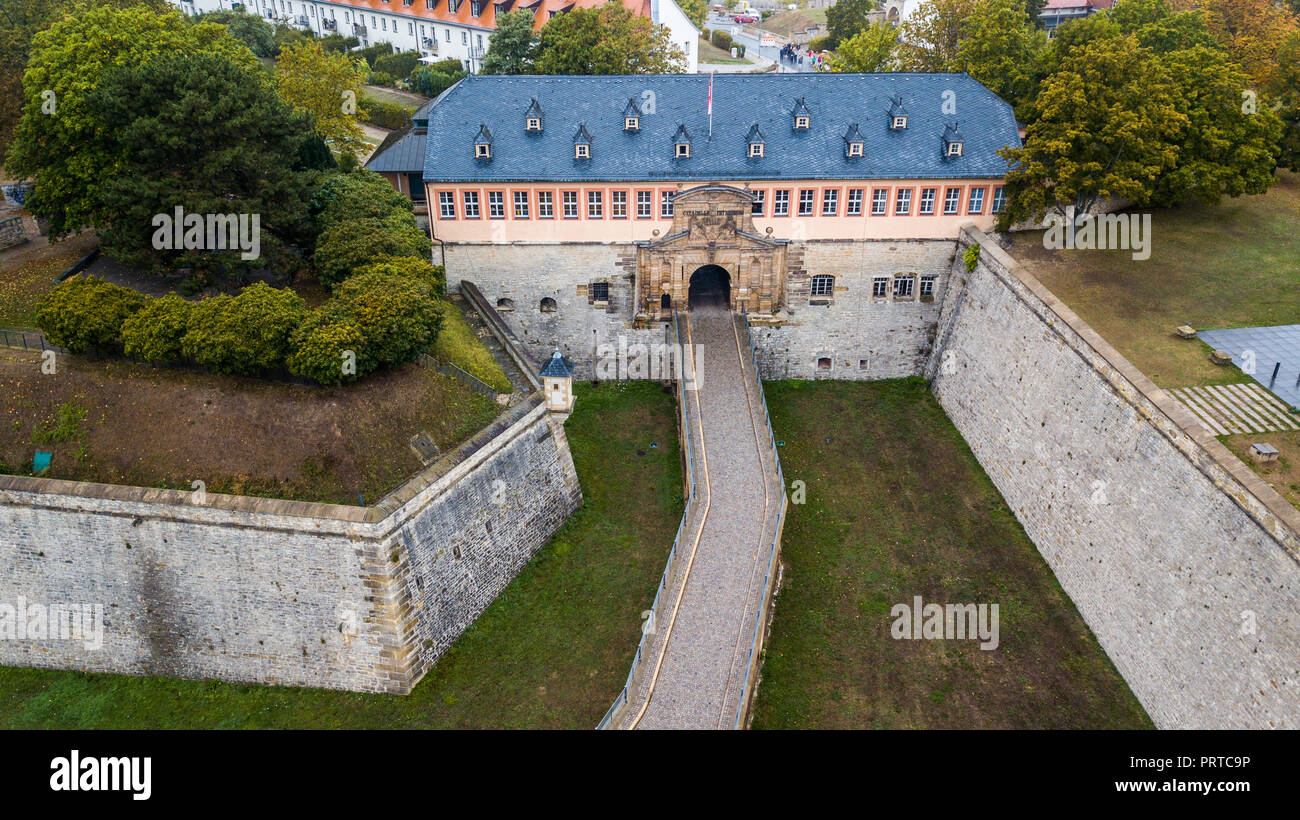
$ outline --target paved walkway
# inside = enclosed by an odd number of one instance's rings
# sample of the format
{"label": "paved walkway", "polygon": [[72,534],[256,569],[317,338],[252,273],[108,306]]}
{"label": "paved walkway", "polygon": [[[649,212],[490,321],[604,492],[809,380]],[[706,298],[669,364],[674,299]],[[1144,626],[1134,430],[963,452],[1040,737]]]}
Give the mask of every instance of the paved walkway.
{"label": "paved walkway", "polygon": [[725,729],[736,727],[758,670],[750,667],[756,636],[765,615],[774,537],[780,526],[784,500],[761,391],[743,319],[722,308],[706,308],[685,316],[687,341],[696,347],[698,389],[685,391],[684,423],[691,437],[696,495],[687,516],[669,580],[660,597],[655,629],[642,657],[641,682],[617,724],[625,728],[663,729],[668,728]]}
{"label": "paved walkway", "polygon": [[1290,412],[1286,405],[1259,385],[1251,383],[1173,389],[1166,391],[1198,418],[1204,427],[1216,436],[1300,429],[1300,418]]}

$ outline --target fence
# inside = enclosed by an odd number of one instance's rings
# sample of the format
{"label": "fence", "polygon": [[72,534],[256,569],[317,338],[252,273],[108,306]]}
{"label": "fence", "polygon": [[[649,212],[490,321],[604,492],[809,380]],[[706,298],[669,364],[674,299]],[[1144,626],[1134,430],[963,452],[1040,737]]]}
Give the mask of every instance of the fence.
{"label": "fence", "polygon": [[769,441],[775,467],[775,476],[781,496],[781,503],[771,544],[768,564],[763,583],[764,592],[757,615],[754,634],[751,641],[746,673],[742,686],[734,727],[740,730],[749,699],[747,694],[756,664],[760,641],[766,618],[781,535],[788,503],[785,491],[784,479],[764,391],[759,376],[759,368],[748,318],[745,318],[746,338],[750,347],[766,424],[769,431]]}
{"label": "fence", "polygon": [[51,344],[42,332],[13,329],[6,329],[0,328],[0,346],[28,350],[51,350],[61,353],[67,353],[67,349]]}
{"label": "fence", "polygon": [[[652,619],[657,623],[660,598],[672,577],[683,531],[692,513],[696,495],[693,464],[693,453],[685,392],[687,378],[693,380],[695,362],[691,360],[689,368],[677,381],[677,398],[682,415],[681,420],[682,440],[685,452],[686,470],[688,489],[686,504],[666,565],[649,612]],[[629,696],[636,686],[642,660],[653,632],[644,629],[624,686],[609,709],[595,728],[599,729],[609,728],[629,702]],[[689,346],[683,345],[677,311],[673,313],[673,329],[679,349],[690,350]]]}

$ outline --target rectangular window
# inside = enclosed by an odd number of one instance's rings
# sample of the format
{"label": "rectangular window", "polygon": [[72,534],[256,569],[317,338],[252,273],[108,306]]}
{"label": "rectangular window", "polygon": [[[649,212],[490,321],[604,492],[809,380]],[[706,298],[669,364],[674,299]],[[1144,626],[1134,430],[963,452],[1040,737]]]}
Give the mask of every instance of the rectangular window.
{"label": "rectangular window", "polygon": [[466,31],[462,31],[462,45],[468,45],[468,34]]}
{"label": "rectangular window", "polygon": [[674,208],[672,200],[673,192],[664,190],[661,194],[661,218],[671,219],[674,214]]}
{"label": "rectangular window", "polygon": [[653,217],[652,198],[652,191],[636,191],[637,209],[637,218],[649,219]]}
{"label": "rectangular window", "polygon": [[937,193],[936,188],[924,188],[921,193],[919,215],[933,215],[935,212],[935,205]]}
{"label": "rectangular window", "polygon": [[949,188],[946,193],[945,199],[944,210],[944,215],[953,215],[959,213],[961,194],[962,192],[960,188]]}
{"label": "rectangular window", "polygon": [[762,216],[765,214],[765,190],[758,190],[750,192],[754,195],[754,200],[751,206],[751,215]]}
{"label": "rectangular window", "polygon": [[504,193],[501,191],[488,191],[489,217],[495,219],[500,219],[505,217],[504,199]]}
{"label": "rectangular window", "polygon": [[579,217],[578,204],[578,192],[574,191],[564,191],[562,194],[563,217],[567,219],[575,219]]}
{"label": "rectangular window", "polygon": [[872,215],[886,215],[887,209],[888,189],[874,189],[871,212]]}
{"label": "rectangular window", "polygon": [[913,292],[914,278],[910,276],[903,276],[894,278],[894,296],[896,299],[903,298],[911,298]]}
{"label": "rectangular window", "polygon": [[968,214],[982,214],[985,192],[985,188],[981,187],[971,188],[968,203]]}
{"label": "rectangular window", "polygon": [[553,192],[549,191],[538,191],[538,210],[539,218],[554,218],[554,213]]}
{"label": "rectangular window", "polygon": [[450,28],[445,29],[445,41],[449,43],[452,41],[452,32]]}
{"label": "rectangular window", "polygon": [[527,191],[515,191],[513,195],[514,203],[514,217],[517,219],[529,219],[529,195]]}
{"label": "rectangular window", "polygon": [[811,189],[801,189],[799,196],[798,216],[812,216],[814,212],[814,207],[815,191]]}
{"label": "rectangular window", "polygon": [[838,216],[838,189],[826,189],[823,194],[822,213],[823,216]]}
{"label": "rectangular window", "polygon": [[774,200],[773,217],[789,216],[789,205],[790,191],[787,189],[774,191]]}
{"label": "rectangular window", "polygon": [[910,215],[911,211],[911,207],[912,189],[898,189],[896,196],[896,202],[895,215]]}
{"label": "rectangular window", "polygon": [[477,192],[473,191],[465,191],[464,196],[465,214],[466,218],[479,218],[479,196]]}
{"label": "rectangular window", "polygon": [[994,191],[991,212],[993,214],[999,214],[1004,210],[1006,202],[1005,192],[1003,187],[997,187]]}
{"label": "rectangular window", "polygon": [[850,189],[848,193],[846,215],[851,216],[858,216],[862,214],[863,202],[863,189]]}
{"label": "rectangular window", "polygon": [[872,292],[873,298],[885,298],[888,293],[888,277],[873,277]]}
{"label": "rectangular window", "polygon": [[627,217],[628,213],[628,208],[627,191],[612,191],[611,194],[611,216],[616,219],[623,219]]}
{"label": "rectangular window", "polygon": [[934,295],[934,289],[936,277],[932,275],[922,276],[920,280],[919,293],[922,297]]}
{"label": "rectangular window", "polygon": [[609,302],[609,282],[593,282],[589,284],[589,294],[592,302]]}
{"label": "rectangular window", "polygon": [[589,191],[587,198],[587,217],[593,219],[598,219],[603,217],[603,192],[599,191]]}
{"label": "rectangular window", "polygon": [[440,218],[445,219],[455,219],[455,201],[453,192],[444,191],[439,193]]}

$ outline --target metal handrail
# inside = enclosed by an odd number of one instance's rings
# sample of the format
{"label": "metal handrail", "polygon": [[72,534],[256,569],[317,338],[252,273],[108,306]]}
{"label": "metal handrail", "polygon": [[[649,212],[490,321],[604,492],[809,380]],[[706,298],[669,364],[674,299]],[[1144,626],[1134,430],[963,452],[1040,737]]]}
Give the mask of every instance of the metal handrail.
{"label": "metal handrail", "polygon": [[767,592],[770,588],[772,576],[778,551],[779,538],[783,525],[787,502],[783,475],[765,395],[759,377],[758,361],[753,343],[750,322],[746,316],[747,340],[749,344],[765,418],[769,433],[769,439],[775,466],[775,473],[781,492],[781,503],[771,543],[768,566],[764,577],[763,598],[759,607],[747,662],[746,674],[740,690],[741,697],[737,709],[734,729],[740,729],[747,702],[745,694],[754,670],[755,652],[765,619]]}
{"label": "metal handrail", "polygon": [[[682,533],[691,514],[696,495],[693,448],[691,442],[691,428],[688,417],[689,404],[686,400],[684,380],[679,373],[677,380],[678,403],[681,408],[684,447],[686,454],[687,485],[688,489],[685,508],[670,551],[667,562],[650,609],[657,625],[660,596],[666,589],[674,568]],[[628,703],[643,656],[648,648],[647,644],[650,634],[643,629],[641,638],[624,686],[597,726],[597,730],[607,728]],[[675,309],[673,315],[673,325],[679,351],[684,350],[678,313]],[[694,361],[691,362],[691,373],[694,374]]]}

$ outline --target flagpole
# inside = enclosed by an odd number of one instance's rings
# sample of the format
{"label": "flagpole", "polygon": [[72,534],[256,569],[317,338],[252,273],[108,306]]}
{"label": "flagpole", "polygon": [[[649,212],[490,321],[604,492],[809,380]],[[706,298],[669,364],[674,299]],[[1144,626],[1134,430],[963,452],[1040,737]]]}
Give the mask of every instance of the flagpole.
{"label": "flagpole", "polygon": [[709,129],[708,140],[711,141],[712,131],[712,107],[713,87],[714,71],[710,70],[710,75],[707,106],[708,110]]}

